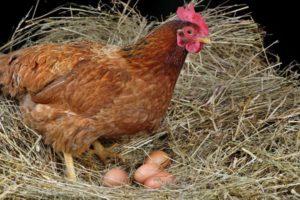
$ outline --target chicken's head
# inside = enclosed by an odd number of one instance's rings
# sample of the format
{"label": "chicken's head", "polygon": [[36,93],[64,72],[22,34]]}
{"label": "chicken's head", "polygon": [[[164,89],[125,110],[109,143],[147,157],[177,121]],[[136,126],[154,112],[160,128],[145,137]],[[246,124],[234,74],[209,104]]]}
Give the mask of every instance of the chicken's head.
{"label": "chicken's head", "polygon": [[200,13],[196,13],[194,9],[194,5],[195,4],[191,3],[184,7],[179,7],[177,11],[177,16],[180,20],[191,23],[190,24],[190,25],[185,26],[177,31],[177,42],[178,46],[183,47],[189,52],[193,53],[197,53],[200,52],[204,45],[210,43],[210,40],[208,36],[209,34],[209,30],[207,25]]}

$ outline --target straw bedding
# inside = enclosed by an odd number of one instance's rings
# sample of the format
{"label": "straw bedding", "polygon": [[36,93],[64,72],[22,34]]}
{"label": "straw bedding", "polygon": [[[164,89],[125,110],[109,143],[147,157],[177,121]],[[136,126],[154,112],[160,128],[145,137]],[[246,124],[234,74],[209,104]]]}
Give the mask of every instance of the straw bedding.
{"label": "straw bedding", "polygon": [[[85,155],[75,161],[79,180],[76,184],[64,181],[64,168],[61,155],[55,153],[50,147],[43,144],[41,137],[22,122],[16,101],[0,97],[0,198],[30,198],[43,199],[50,198],[63,199],[67,198],[84,199],[96,198],[111,199],[139,199],[242,199],[300,199],[300,90],[297,85],[296,74],[285,77],[278,75],[274,68],[280,65],[279,58],[268,53],[268,47],[263,46],[264,33],[247,13],[247,7],[242,4],[232,6],[220,6],[212,9],[202,11],[210,27],[213,44],[207,47],[199,54],[189,56],[177,84],[171,106],[161,128],[151,137],[143,135],[119,141],[121,145],[115,149],[123,155],[127,160],[124,164],[117,162],[104,166],[95,158]],[[136,41],[155,26],[164,22],[148,21],[126,4],[117,1],[114,7],[108,7],[101,4],[97,8],[73,5],[61,7],[41,17],[33,17],[30,12],[20,23],[11,40],[0,49],[2,53],[22,47],[48,42],[65,42],[77,40],[94,40],[122,46]],[[169,171],[177,177],[176,184],[157,190],[146,189],[136,183],[120,188],[107,188],[102,185],[102,176],[109,169],[115,166],[121,166],[132,174],[149,152],[160,149],[168,152],[173,160]]]}

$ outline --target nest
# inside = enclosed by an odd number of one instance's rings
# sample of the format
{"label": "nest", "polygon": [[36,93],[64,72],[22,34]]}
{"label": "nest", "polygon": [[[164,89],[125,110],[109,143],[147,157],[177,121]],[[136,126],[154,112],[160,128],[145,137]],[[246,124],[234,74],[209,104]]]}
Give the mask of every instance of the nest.
{"label": "nest", "polygon": [[[57,154],[48,146],[44,145],[41,136],[22,122],[17,104],[12,100],[2,97],[0,104],[0,198],[57,198],[61,199],[70,198],[137,199],[141,198],[150,199],[271,199],[298,199],[300,195],[300,151],[300,91],[295,74],[287,78],[277,74],[274,68],[280,65],[278,57],[268,54],[268,47],[263,46],[264,33],[247,12],[247,7],[243,5],[221,6],[212,9],[206,9],[203,13],[210,27],[213,44],[207,47],[199,54],[189,56],[179,78],[169,111],[160,129],[152,136],[139,136],[119,141],[122,145],[116,148],[128,161],[124,164],[113,162],[105,166],[95,158],[85,155],[75,160],[79,181],[75,183],[65,181],[62,155]],[[2,52],[46,42],[66,42],[78,40],[92,40],[122,46],[136,41],[155,26],[164,22],[148,21],[127,4],[116,2],[112,8],[101,4],[97,8],[73,5],[62,7],[40,17],[33,17],[29,13],[20,24],[9,42],[1,48]],[[107,188],[102,185],[102,176],[109,169],[119,165],[132,174],[149,152],[159,149],[168,152],[173,160],[172,164],[168,171],[177,177],[177,183],[158,190],[151,190],[135,183],[121,188]]]}

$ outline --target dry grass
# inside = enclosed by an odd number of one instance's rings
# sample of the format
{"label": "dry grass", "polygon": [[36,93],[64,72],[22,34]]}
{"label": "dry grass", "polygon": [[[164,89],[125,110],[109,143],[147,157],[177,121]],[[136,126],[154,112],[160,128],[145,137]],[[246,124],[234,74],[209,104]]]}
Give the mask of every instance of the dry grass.
{"label": "dry grass", "polygon": [[[140,136],[121,142],[122,146],[117,149],[127,158],[128,164],[111,164],[104,166],[94,157],[90,163],[88,155],[76,160],[76,166],[80,181],[74,184],[64,181],[62,157],[54,153],[50,147],[43,145],[41,137],[21,122],[17,105],[12,101],[4,98],[0,101],[0,146],[0,198],[34,198],[38,199],[51,198],[63,199],[72,197],[77,199],[86,198],[120,199],[124,198],[135,199],[142,198],[151,199],[299,199],[300,193],[300,116],[300,90],[293,78],[284,78],[275,74],[274,67],[280,64],[277,58],[269,60],[268,50],[262,46],[263,33],[248,14],[239,14],[247,8],[240,4],[237,6],[221,6],[214,9],[208,9],[203,12],[211,28],[213,44],[198,55],[190,55],[178,82],[172,104],[163,125],[153,137]],[[147,33],[157,22],[150,22],[125,5],[118,4],[108,12],[102,7],[96,8],[78,6],[62,7],[45,16],[34,18],[27,16],[16,31],[11,41],[1,49],[2,52],[22,46],[28,46],[45,42],[66,42],[72,40],[88,39],[120,45],[133,42]],[[177,178],[177,184],[158,190],[147,190],[135,183],[130,186],[113,189],[102,186],[101,177],[109,168],[120,165],[132,174],[138,165],[142,163],[146,154],[156,149],[163,149],[171,155],[173,163],[169,169]]]}

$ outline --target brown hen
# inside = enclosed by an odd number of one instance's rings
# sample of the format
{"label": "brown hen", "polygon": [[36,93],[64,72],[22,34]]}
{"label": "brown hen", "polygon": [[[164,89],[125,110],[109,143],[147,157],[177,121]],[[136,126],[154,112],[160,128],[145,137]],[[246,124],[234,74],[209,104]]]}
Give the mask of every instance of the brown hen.
{"label": "brown hen", "polygon": [[188,52],[198,53],[202,48],[203,44],[210,41],[205,38],[208,34],[207,27],[200,14],[195,12],[192,3],[185,8],[179,8],[177,12],[178,18],[168,22],[158,27],[145,37],[141,39],[135,44],[122,48],[114,46],[104,46],[95,42],[77,42],[65,44],[44,44],[23,49],[4,55],[0,55],[0,85],[4,94],[19,100],[22,114],[26,123],[42,135],[46,144],[50,144],[58,152],[64,152],[68,177],[71,181],[76,179],[72,156],[79,155],[88,150],[92,144],[101,159],[105,159],[108,154],[98,141],[107,138],[117,138],[124,135],[132,135],[142,131],[151,132],[158,127],[168,108],[176,82]]}

